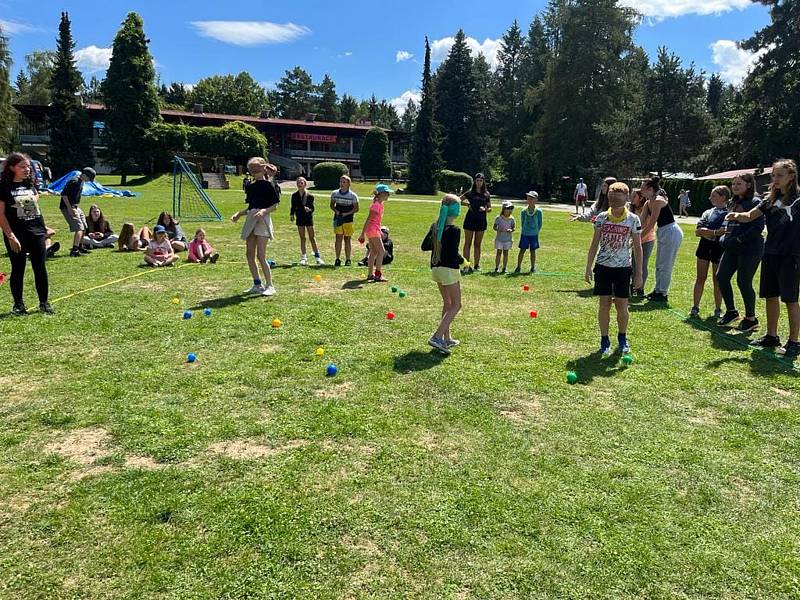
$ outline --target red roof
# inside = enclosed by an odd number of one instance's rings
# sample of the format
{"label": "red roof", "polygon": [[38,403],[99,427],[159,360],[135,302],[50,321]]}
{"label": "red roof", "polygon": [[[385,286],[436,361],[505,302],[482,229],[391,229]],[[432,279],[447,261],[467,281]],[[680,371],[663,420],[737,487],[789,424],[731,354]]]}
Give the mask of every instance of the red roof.
{"label": "red roof", "polygon": [[[263,118],[246,115],[234,115],[215,113],[198,113],[190,111],[186,111],[167,109],[161,109],[162,116],[170,116],[182,118],[205,118],[214,120],[231,121],[240,121],[252,124],[268,124],[322,127],[367,131],[373,126],[358,125],[347,123],[319,121],[311,121],[296,119]],[[86,103],[85,108],[91,110],[105,110],[104,104]]]}
{"label": "red roof", "polygon": [[[754,168],[742,169],[718,173],[696,178],[698,180],[721,180],[732,179],[738,176],[746,174],[756,175],[754,174],[760,169]],[[758,174],[770,175],[772,171],[772,167],[768,167],[762,169]]]}

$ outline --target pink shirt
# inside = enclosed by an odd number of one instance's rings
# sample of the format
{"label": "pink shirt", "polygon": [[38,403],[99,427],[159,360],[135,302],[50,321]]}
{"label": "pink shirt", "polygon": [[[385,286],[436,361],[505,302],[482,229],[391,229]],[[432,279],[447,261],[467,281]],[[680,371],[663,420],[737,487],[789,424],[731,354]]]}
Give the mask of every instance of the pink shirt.
{"label": "pink shirt", "polygon": [[213,253],[213,247],[206,241],[201,242],[195,239],[193,239],[188,246],[188,260],[192,262],[197,262],[201,259],[199,251],[202,246],[203,255],[207,256]]}
{"label": "pink shirt", "polygon": [[376,199],[371,205],[366,227],[365,232],[367,238],[381,237],[381,223],[384,210],[384,204]]}

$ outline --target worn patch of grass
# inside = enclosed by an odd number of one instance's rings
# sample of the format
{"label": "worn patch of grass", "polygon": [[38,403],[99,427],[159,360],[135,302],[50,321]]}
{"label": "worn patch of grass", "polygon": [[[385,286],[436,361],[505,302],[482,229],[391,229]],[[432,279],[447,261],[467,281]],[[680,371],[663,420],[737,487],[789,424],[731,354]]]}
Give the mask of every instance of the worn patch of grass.
{"label": "worn patch of grass", "polygon": [[[786,364],[669,310],[636,304],[630,326],[635,362],[597,358],[596,304],[581,279],[591,227],[568,222],[565,213],[546,211],[535,276],[468,275],[463,282],[464,309],[453,326],[461,345],[446,359],[426,347],[442,307],[419,244],[437,210],[430,204],[391,200],[384,214],[396,243],[396,262],[386,270],[391,281],[409,294],[402,300],[384,285],[363,284],[364,269],[299,268],[297,235],[290,225],[286,200],[275,217],[278,237],[267,253],[278,262],[275,299],[242,297],[250,283],[238,227],[226,222],[203,225],[222,257],[218,264],[144,271],[140,256],[99,249],[81,260],[61,256],[48,263],[56,316],[0,317],[4,354],[0,395],[0,596],[12,598],[127,597],[524,598],[795,598],[798,593],[798,469],[800,417],[796,371]],[[98,201],[116,229],[127,219],[139,226],[171,206],[169,177],[137,185],[138,199]],[[687,234],[670,295],[675,310],[689,308],[695,243]],[[318,236],[325,260],[333,261],[330,221],[323,201],[317,213]],[[69,241],[54,198],[42,200],[46,216],[63,245]],[[241,191],[211,192],[226,217],[241,207]],[[484,271],[494,264],[491,233],[484,244]],[[341,369],[334,379],[324,376],[329,361]],[[133,275],[137,276],[84,294],[86,289]],[[566,370],[577,371],[578,384],[565,383]],[[28,279],[25,293],[33,306],[33,284]],[[199,355],[194,365],[184,361],[189,351]]]}

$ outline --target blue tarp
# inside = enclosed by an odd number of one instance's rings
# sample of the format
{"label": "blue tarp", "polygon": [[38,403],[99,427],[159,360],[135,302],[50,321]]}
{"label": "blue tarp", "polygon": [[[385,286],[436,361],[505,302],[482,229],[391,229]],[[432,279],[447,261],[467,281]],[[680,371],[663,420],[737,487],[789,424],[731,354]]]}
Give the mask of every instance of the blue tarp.
{"label": "blue tarp", "polygon": [[[136,197],[138,194],[125,190],[119,190],[106,187],[94,181],[84,181],[82,187],[82,196],[88,197],[93,196],[104,196],[108,195],[116,197]],[[75,176],[80,174],[80,171],[75,170],[65,175],[61,178],[51,183],[48,189],[51,193],[60,194],[68,181]]]}

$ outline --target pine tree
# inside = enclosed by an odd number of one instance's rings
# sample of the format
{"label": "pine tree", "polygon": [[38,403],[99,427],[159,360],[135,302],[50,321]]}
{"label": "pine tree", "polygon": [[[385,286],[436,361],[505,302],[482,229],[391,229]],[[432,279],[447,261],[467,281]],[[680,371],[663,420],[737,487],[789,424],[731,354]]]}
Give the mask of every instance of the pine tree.
{"label": "pine tree", "polygon": [[718,74],[712,74],[712,75],[708,82],[706,96],[706,104],[710,112],[715,119],[719,119],[724,90],[724,84],[720,75]]}
{"label": "pine tree", "polygon": [[303,119],[309,113],[315,112],[315,87],[310,75],[298,65],[291,70],[287,70],[276,86],[277,90],[277,103],[276,110],[281,117],[289,119]]}
{"label": "pine tree", "polygon": [[[480,89],[485,89],[487,93],[475,93],[475,115],[474,126],[477,136],[477,148],[481,158],[481,162],[477,170],[483,171],[490,180],[501,179],[505,172],[506,156],[501,156],[499,145],[502,139],[499,133],[500,124],[498,118],[495,98],[490,90],[496,88],[496,78],[482,52],[473,61],[472,69],[474,78]],[[519,135],[515,139],[519,139]]]}
{"label": "pine tree", "polygon": [[62,11],[57,42],[56,58],[50,82],[50,89],[52,100],[50,116],[50,162],[53,173],[57,178],[70,171],[95,164],[91,145],[91,129],[88,115],[81,103],[79,94],[83,84],[82,77],[76,67],[73,52],[75,45],[73,41],[68,13]]}
{"label": "pine tree", "polygon": [[29,93],[30,81],[26,74],[23,70],[20,70],[17,75],[15,80],[14,91],[15,98],[18,101],[19,98],[24,97]]}
{"label": "pine tree", "polygon": [[419,194],[432,195],[436,193],[437,185],[436,179],[441,166],[441,157],[439,153],[440,139],[439,128],[434,115],[435,99],[432,81],[430,62],[430,46],[426,36],[425,45],[425,55],[421,91],[420,107],[413,134],[409,160],[409,178],[408,187],[409,191]]}
{"label": "pine tree", "polygon": [[13,145],[13,129],[11,124],[17,120],[13,117],[14,108],[11,105],[11,93],[10,72],[12,61],[7,37],[3,33],[1,24],[0,27],[0,150],[5,152],[10,151]]}
{"label": "pine tree", "polygon": [[18,94],[16,101],[23,104],[48,105],[52,101],[50,83],[57,53],[47,50],[36,50],[25,56],[27,86],[24,94]]}
{"label": "pine tree", "polygon": [[92,76],[88,85],[84,87],[82,94],[82,99],[84,104],[91,103],[103,103],[102,85],[102,81],[95,76]]}
{"label": "pine tree", "polygon": [[362,147],[360,158],[360,169],[363,175],[370,177],[375,177],[380,178],[391,177],[391,162],[389,154],[389,144],[388,137],[385,131],[379,127],[373,127],[366,133]]}
{"label": "pine tree", "polygon": [[[477,126],[477,107],[476,94],[489,92],[484,88],[478,90],[478,83],[474,80],[473,63],[463,30],[459,30],[447,58],[439,67],[436,79],[436,117],[442,128],[443,133],[442,146],[442,158],[449,169],[471,173],[478,171],[482,166],[484,159]],[[485,86],[488,82],[481,82],[481,86]]]}
{"label": "pine tree", "polygon": [[325,74],[322,82],[318,87],[318,93],[319,99],[317,108],[319,119],[323,121],[334,122],[338,121],[339,117],[339,111],[338,98],[335,87],[335,83],[329,75]]}
{"label": "pine tree", "polygon": [[522,34],[516,19],[501,39],[498,54],[498,64],[496,82],[493,88],[494,103],[496,108],[496,130],[498,137],[500,155],[507,164],[511,161],[513,150],[518,147],[525,132],[520,126],[524,115],[524,85],[522,61],[524,57],[524,46]]}
{"label": "pine tree", "polygon": [[106,129],[108,137],[108,151],[110,159],[121,173],[123,186],[128,175],[138,166],[146,170],[151,165],[147,142],[147,132],[160,118],[155,82],[155,72],[141,18],[137,13],[131,12],[127,16],[113,42],[111,61],[103,87],[106,110]]}
{"label": "pine tree", "polygon": [[416,124],[416,120],[419,114],[419,105],[411,97],[407,104],[404,112],[400,119],[400,131],[413,132]]}
{"label": "pine tree", "polygon": [[354,97],[344,93],[339,104],[339,121],[346,123],[352,123],[355,121],[358,111],[358,102]]}
{"label": "pine tree", "polygon": [[787,156],[796,157],[800,154],[800,102],[800,72],[797,68],[797,58],[800,54],[800,2],[783,0],[758,0],[759,3],[769,7],[771,23],[741,44],[743,49],[764,52],[743,84],[744,116],[739,133],[744,142],[744,159],[753,163],[770,164],[775,158]]}

